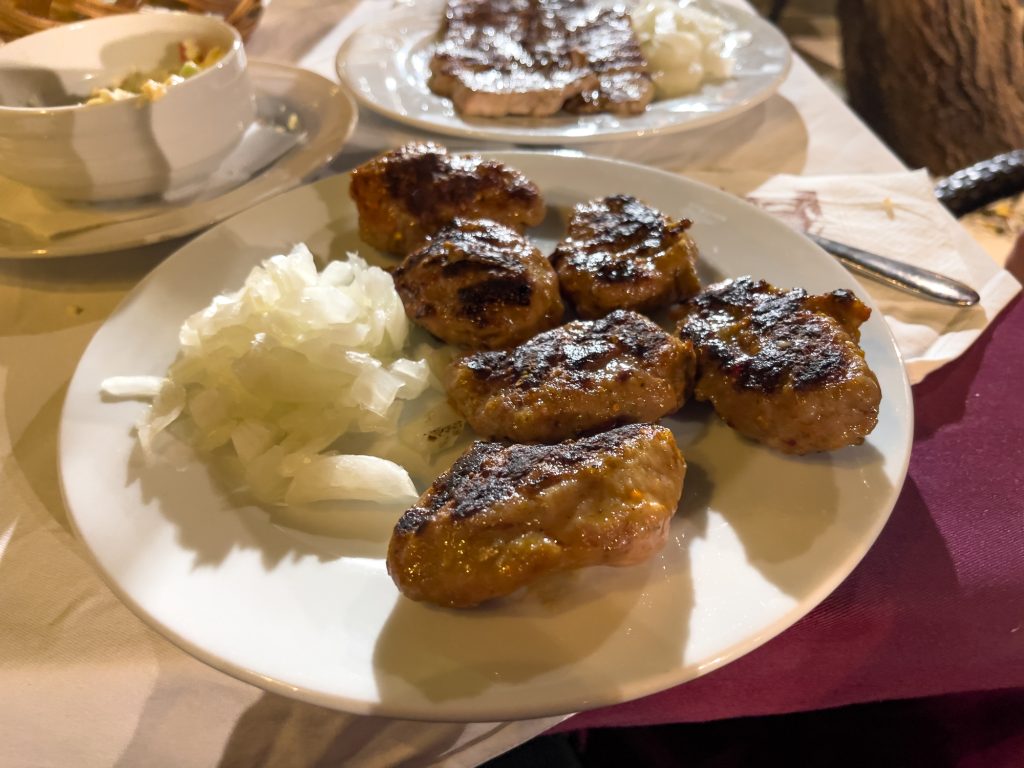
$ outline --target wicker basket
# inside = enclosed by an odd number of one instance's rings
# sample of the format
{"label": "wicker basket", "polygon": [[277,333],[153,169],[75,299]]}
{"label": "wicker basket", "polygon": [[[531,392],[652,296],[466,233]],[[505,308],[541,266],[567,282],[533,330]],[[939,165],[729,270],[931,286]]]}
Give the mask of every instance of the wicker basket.
{"label": "wicker basket", "polygon": [[263,5],[262,0],[159,0],[155,2],[146,0],[68,0],[0,0],[0,39],[9,40],[69,22],[118,14],[135,12],[147,7],[218,15],[238,29],[243,39],[247,39],[255,28],[262,13]]}

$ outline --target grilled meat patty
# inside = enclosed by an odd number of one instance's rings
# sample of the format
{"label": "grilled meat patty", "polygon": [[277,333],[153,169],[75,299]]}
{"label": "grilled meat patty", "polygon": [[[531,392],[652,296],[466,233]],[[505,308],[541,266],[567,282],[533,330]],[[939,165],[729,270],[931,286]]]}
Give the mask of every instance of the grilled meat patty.
{"label": "grilled meat patty", "polygon": [[765,282],[745,277],[716,284],[684,303],[678,335],[694,343],[698,358],[695,399],[711,402],[718,414],[731,426],[744,435],[785,453],[798,454],[832,450],[861,443],[876,425],[881,394],[877,379],[867,364],[859,344],[859,326],[870,316],[870,310],[849,290],[838,290],[822,295],[809,295],[802,289],[781,290]]}
{"label": "grilled meat patty", "polygon": [[456,217],[488,218],[520,231],[541,222],[545,214],[545,206],[538,188],[518,171],[498,162],[485,160],[475,155],[451,155],[444,147],[433,143],[413,142],[394,150],[383,153],[352,171],[349,191],[358,211],[360,236],[368,245],[403,256],[421,246],[430,235]]}
{"label": "grilled meat patty", "polygon": [[513,592],[548,573],[594,565],[630,565],[642,562],[662,548],[682,492],[685,464],[670,430],[654,424],[632,424],[592,436],[548,446],[477,442],[399,519],[389,543],[387,569],[400,591],[409,598],[452,607],[470,607]]}
{"label": "grilled meat patty", "polygon": [[647,318],[633,312],[619,310],[596,321],[576,321],[538,335],[511,350],[475,353],[452,363],[445,383],[451,401],[478,434],[493,438],[503,438],[519,442],[552,442],[629,422],[653,421],[680,408],[692,388],[696,359],[692,344],[673,337]]}
{"label": "grilled meat patty", "polygon": [[457,111],[467,115],[494,117],[510,115],[549,116],[565,107],[576,112],[608,111],[633,115],[644,110],[654,95],[653,82],[626,12],[600,7],[582,0],[448,0],[441,38],[432,57],[429,87],[439,95],[451,98]]}
{"label": "grilled meat patty", "polygon": [[435,233],[426,245],[409,255],[393,273],[394,282],[409,318],[445,342],[470,349],[495,349],[514,345],[561,322],[564,310],[555,273],[548,260],[522,236],[514,230],[490,220],[469,220],[457,219]]}
{"label": "grilled meat patty", "polygon": [[600,317],[617,308],[650,312],[692,295],[701,289],[696,271],[697,247],[686,231],[692,225],[689,220],[672,220],[631,196],[615,195],[577,205],[568,227],[567,236],[550,256],[558,274],[563,294],[582,317]]}

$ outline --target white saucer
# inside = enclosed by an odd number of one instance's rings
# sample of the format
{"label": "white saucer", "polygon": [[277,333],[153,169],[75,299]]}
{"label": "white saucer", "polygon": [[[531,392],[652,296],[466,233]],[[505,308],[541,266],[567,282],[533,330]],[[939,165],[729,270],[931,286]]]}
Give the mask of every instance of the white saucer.
{"label": "white saucer", "polygon": [[[93,254],[152,244],[195,232],[216,223],[271,196],[296,186],[338,153],[355,128],[358,110],[350,97],[334,83],[307,70],[280,64],[250,60],[249,65],[257,95],[258,118],[239,146],[201,189],[179,189],[162,200],[142,200],[113,205],[79,205],[59,201],[0,177],[0,187],[7,202],[0,214],[0,258],[42,258]],[[50,225],[49,217],[63,217],[64,225]],[[17,208],[35,216],[34,226],[31,215],[10,214]]]}

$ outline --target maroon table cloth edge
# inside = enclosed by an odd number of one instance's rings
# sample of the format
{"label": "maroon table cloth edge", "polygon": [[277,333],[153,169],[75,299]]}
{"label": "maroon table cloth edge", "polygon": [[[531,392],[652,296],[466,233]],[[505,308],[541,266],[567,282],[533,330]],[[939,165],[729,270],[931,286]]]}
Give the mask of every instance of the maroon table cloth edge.
{"label": "maroon table cloth edge", "polygon": [[823,603],[787,631],[737,661],[696,680],[635,701],[582,713],[553,728],[552,732],[589,728],[692,722],[823,709],[855,703],[1024,687],[1024,401],[1024,299],[1017,297],[964,355],[914,386],[915,436],[908,476],[891,517],[876,543],[855,570]]}

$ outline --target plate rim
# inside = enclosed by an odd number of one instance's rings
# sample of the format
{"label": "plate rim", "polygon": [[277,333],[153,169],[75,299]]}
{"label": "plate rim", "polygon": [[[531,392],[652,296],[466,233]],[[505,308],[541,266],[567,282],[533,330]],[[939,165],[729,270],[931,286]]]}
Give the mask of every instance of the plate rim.
{"label": "plate rim", "polygon": [[[655,128],[634,128],[626,127],[584,135],[564,135],[553,129],[534,133],[530,128],[513,137],[509,135],[509,129],[503,126],[497,130],[465,123],[451,125],[446,122],[420,119],[415,115],[393,110],[364,94],[353,82],[348,63],[349,49],[370,29],[386,22],[380,18],[363,23],[343,41],[334,58],[335,71],[341,83],[361,107],[402,125],[450,137],[528,146],[581,145],[603,141],[646,138],[673,134],[707,127],[732,118],[762,104],[778,92],[793,67],[794,52],[787,38],[766,20],[742,7],[719,0],[698,0],[706,5],[727,8],[729,13],[745,17],[753,26],[777,37],[784,47],[785,59],[779,72],[761,91],[720,111],[703,113],[699,117],[671,122]],[[416,8],[414,4],[397,7],[399,12]]]}
{"label": "plate rim", "polygon": [[[27,260],[84,257],[150,246],[187,236],[217,224],[273,197],[301,185],[307,177],[336,158],[351,138],[358,124],[358,104],[347,89],[308,69],[276,61],[250,58],[248,64],[256,92],[261,91],[261,79],[285,76],[307,88],[319,89],[323,95],[338,103],[332,116],[338,121],[323,125],[313,140],[300,144],[298,152],[288,151],[247,181],[200,203],[169,207],[151,215],[104,224],[52,240],[41,247],[11,248],[0,245],[0,259]],[[177,217],[183,214],[182,218],[156,231],[134,232],[141,222],[152,224],[168,217]],[[224,208],[218,208],[230,194],[240,198]],[[284,172],[285,176],[275,182],[268,181],[267,174]],[[198,216],[190,209],[208,206],[214,209]],[[108,233],[98,242],[79,242],[85,237],[96,240],[97,233]],[[321,110],[317,113],[322,117],[331,113]],[[130,230],[127,234],[119,234],[124,229]]]}
{"label": "plate rim", "polygon": [[[162,622],[131,597],[101,561],[80,528],[67,487],[65,465],[66,432],[71,428],[67,414],[84,361],[109,321],[160,277],[161,270],[184,248],[202,247],[204,239],[215,237],[217,228],[228,226],[233,219],[251,213],[248,208],[216,224],[170,255],[126,294],[87,345],[70,380],[61,412],[57,443],[60,490],[72,529],[109,589],[145,623],[194,658],[238,680],[287,697],[352,714],[435,722],[480,722],[480,709],[471,702],[462,702],[462,708],[436,717],[418,707],[408,708],[400,704],[375,702],[304,688],[267,675],[205,650]],[[881,318],[885,332],[882,340],[898,364],[902,401],[908,406],[901,414],[902,457],[893,475],[896,480],[873,527],[847,555],[839,568],[835,568],[804,598],[770,624],[729,647],[679,680],[679,672],[689,666],[681,664],[669,672],[644,678],[641,685],[629,683],[602,696],[590,696],[585,710],[617,705],[662,692],[691,681],[736,660],[773,639],[819,606],[853,571],[871,549],[890,518],[906,480],[914,437],[913,395],[903,360],[889,325]],[[743,204],[750,213],[798,236],[791,228],[744,200],[686,175],[625,161],[588,155],[577,151],[489,150],[478,154],[499,159],[526,156],[557,157],[640,171],[701,187],[705,193]],[[513,703],[503,708],[491,707],[486,710],[487,721],[519,720],[570,714],[563,706],[550,709]],[[280,204],[279,198],[313,186],[338,183],[348,176],[349,171],[305,184],[257,204],[262,207]],[[881,312],[872,296],[861,288],[861,298],[881,317]],[[833,259],[810,240],[806,242],[827,262]],[[855,276],[846,272],[852,284],[861,287]]]}

